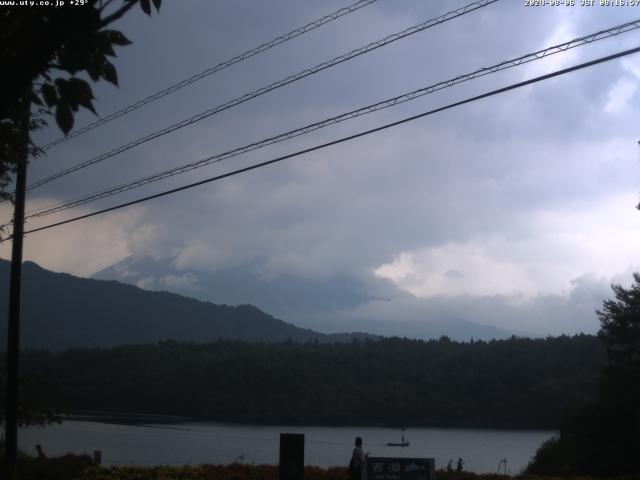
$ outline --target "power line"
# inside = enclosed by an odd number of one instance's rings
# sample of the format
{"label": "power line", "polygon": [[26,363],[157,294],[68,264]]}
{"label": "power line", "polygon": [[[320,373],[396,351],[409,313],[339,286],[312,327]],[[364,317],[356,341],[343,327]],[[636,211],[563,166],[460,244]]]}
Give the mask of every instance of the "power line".
{"label": "power line", "polygon": [[[192,188],[263,167],[315,151],[362,137],[428,116],[466,104],[539,82],[545,80],[589,67],[639,52],[640,46],[624,51],[550,73],[517,83],[441,107],[355,134],[279,157],[203,180],[120,204],[90,213],[29,230],[23,233],[27,234],[34,233],[106,213]],[[0,241],[0,243],[9,239],[10,237]]]}
{"label": "power line", "polygon": [[479,0],[465,6],[396,33],[312,67],[273,83],[267,86],[241,96],[186,119],[176,123],[107,152],[33,183],[26,188],[31,190],[64,176],[105,160],[137,146],[202,120],[220,112],[231,108],[262,95],[319,72],[362,55],[406,37],[497,2],[499,0]]}
{"label": "power line", "polygon": [[483,76],[544,58],[551,55],[600,40],[608,38],[640,28],[640,19],[583,36],[554,46],[553,46],[465,74],[364,107],[326,119],[240,147],[193,162],[144,177],[121,185],[83,196],[29,213],[26,218],[42,217],[48,215],[137,188],[167,178],[231,158],[261,148],[309,133],[325,127],[407,102],[428,94]]}
{"label": "power line", "polygon": [[360,0],[347,6],[285,34],[229,59],[155,93],[72,132],[45,145],[42,150],[48,150],[75,137],[79,136],[113,120],[119,118],[152,102],[175,92],[213,74],[252,57],[322,26],[343,16],[356,11],[377,1],[378,0]]}

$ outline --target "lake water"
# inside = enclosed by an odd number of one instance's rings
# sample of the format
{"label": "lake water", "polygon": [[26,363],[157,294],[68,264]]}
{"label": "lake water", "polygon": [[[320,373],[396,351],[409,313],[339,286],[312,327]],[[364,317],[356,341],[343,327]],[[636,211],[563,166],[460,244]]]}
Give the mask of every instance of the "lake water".
{"label": "lake water", "polygon": [[[305,464],[326,467],[334,465],[347,466],[350,457],[354,439],[358,435],[364,439],[364,450],[374,456],[435,457],[436,468],[444,468],[449,460],[463,457],[465,470],[481,473],[497,471],[500,460],[506,458],[508,471],[515,474],[525,466],[541,443],[553,435],[553,431],[528,431],[437,428],[409,428],[404,432],[394,429],[379,427],[315,427],[259,426],[209,423],[191,423],[126,425],[72,420],[46,428],[21,431],[19,435],[19,446],[23,451],[35,455],[35,444],[41,444],[48,456],[57,456],[70,452],[91,454],[95,450],[101,450],[104,465],[136,465],[227,464],[241,458],[244,463],[278,464],[280,433],[305,433]],[[399,442],[402,432],[410,443],[409,447],[387,447],[386,442]]]}

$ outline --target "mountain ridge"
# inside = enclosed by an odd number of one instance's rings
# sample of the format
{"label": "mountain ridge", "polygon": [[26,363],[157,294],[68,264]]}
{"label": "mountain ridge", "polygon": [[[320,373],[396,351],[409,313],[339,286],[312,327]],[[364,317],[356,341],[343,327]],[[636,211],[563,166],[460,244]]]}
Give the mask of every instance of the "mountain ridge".
{"label": "mountain ridge", "polygon": [[[326,334],[299,327],[276,318],[251,305],[219,305],[169,292],[153,292],[112,280],[87,279],[64,273],[51,272],[32,262],[25,262],[23,266],[21,343],[24,347],[59,350],[71,347],[95,348],[131,344],[146,344],[169,340],[185,342],[204,342],[226,339],[254,342],[279,342],[289,340],[300,342],[316,341],[323,342],[348,341],[354,338],[371,338],[365,334]],[[8,296],[9,270],[10,262],[0,259],[0,295]],[[6,343],[6,327],[0,330],[0,342]],[[1,316],[6,326],[6,311]]]}
{"label": "mountain ridge", "polygon": [[219,304],[234,304],[249,303],[285,321],[321,332],[342,331],[364,331],[377,335],[427,339],[445,336],[459,340],[505,338],[523,333],[474,322],[464,318],[436,315],[423,306],[423,300],[401,290],[389,280],[377,277],[370,272],[361,275],[335,274],[321,279],[288,273],[272,274],[265,261],[254,259],[235,266],[212,270],[199,267],[189,268],[183,265],[179,257],[155,258],[148,256],[130,256],[95,273],[92,278],[116,280],[152,290],[166,290]]}

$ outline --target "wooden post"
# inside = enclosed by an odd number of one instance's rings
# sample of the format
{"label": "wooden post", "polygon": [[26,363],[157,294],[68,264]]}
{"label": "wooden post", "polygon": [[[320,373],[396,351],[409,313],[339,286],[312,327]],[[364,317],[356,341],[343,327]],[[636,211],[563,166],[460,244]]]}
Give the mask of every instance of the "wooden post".
{"label": "wooden post", "polygon": [[5,458],[7,469],[7,479],[12,480],[17,479],[16,466],[17,457],[18,399],[19,365],[20,314],[22,261],[25,201],[30,114],[30,103],[26,102],[26,113],[20,126],[22,134],[17,166],[12,241],[12,249],[9,300],[7,348],[7,384],[5,410]]}
{"label": "wooden post", "polygon": [[280,440],[279,467],[279,480],[304,480],[304,434],[298,434],[280,433]]}

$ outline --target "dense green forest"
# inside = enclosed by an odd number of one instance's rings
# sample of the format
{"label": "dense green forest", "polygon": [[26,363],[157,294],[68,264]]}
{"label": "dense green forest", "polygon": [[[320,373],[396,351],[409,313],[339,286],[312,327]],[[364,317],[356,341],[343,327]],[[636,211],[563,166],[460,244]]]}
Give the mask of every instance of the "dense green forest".
{"label": "dense green forest", "polygon": [[47,380],[52,390],[68,410],[118,411],[186,416],[219,421],[300,424],[420,425],[519,428],[557,428],[567,408],[595,398],[598,374],[605,360],[604,348],[595,336],[580,336],[540,339],[512,338],[508,340],[459,343],[447,339],[421,341],[393,338],[376,341],[356,341],[347,344],[297,343],[288,342],[273,344],[220,341],[208,344],[166,342],[150,345],[123,346],[110,349],[74,349],[55,353],[43,351],[25,352],[23,359],[23,371]]}

